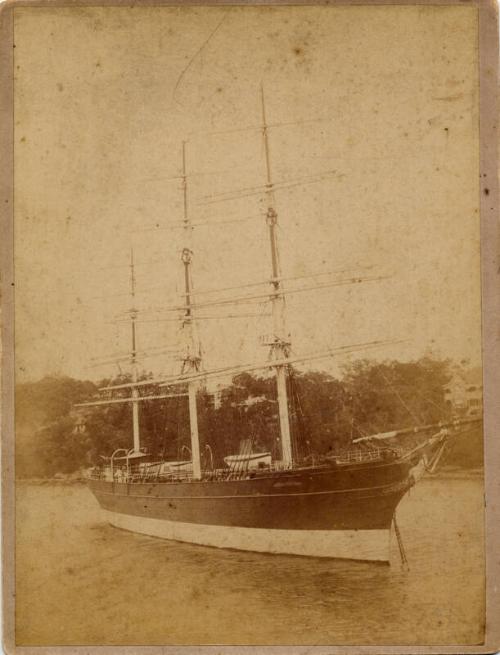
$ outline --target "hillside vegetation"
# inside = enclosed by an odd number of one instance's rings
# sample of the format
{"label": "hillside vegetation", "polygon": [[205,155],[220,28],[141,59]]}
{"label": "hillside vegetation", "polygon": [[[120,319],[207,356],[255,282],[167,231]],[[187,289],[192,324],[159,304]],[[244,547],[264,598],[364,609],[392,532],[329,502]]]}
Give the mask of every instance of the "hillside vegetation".
{"label": "hillside vegetation", "polygon": [[[443,387],[450,378],[450,361],[425,358],[412,363],[358,361],[345,368],[340,380],[324,372],[290,372],[289,393],[293,441],[299,454],[336,452],[348,446],[354,438],[398,428],[436,423],[450,418],[450,410],[445,407]],[[16,473],[18,477],[51,477],[57,474],[69,474],[97,463],[115,449],[132,445],[130,404],[123,403],[76,410],[75,404],[98,396],[98,387],[111,381],[106,379],[97,385],[91,382],[51,376],[38,381],[18,385],[16,392]],[[221,390],[218,396],[201,390],[197,399],[202,453],[208,457],[208,444],[217,465],[221,465],[223,456],[237,452],[242,439],[251,439],[255,449],[267,449],[279,458],[279,430],[274,377],[260,377],[244,373],[234,378],[232,384]],[[190,445],[187,398],[182,397],[155,401],[143,401],[140,406],[141,444],[154,454],[174,458],[187,456],[183,447]],[[475,429],[457,438],[444,459],[449,465],[479,467],[482,462],[482,439],[480,429]],[[127,382],[128,376],[122,376],[112,382]],[[155,392],[146,386],[144,392]]]}

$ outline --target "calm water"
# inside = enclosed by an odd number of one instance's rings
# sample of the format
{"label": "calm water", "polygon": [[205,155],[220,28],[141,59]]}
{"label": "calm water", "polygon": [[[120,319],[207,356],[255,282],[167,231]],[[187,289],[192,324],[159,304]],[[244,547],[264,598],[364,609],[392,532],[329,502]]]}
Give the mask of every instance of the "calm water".
{"label": "calm water", "polygon": [[22,645],[73,644],[303,644],[477,643],[481,641],[484,609],[482,479],[433,479],[423,480],[399,506],[398,519],[410,565],[409,573],[401,569],[396,542],[392,544],[392,566],[227,551],[165,541],[118,530],[102,522],[97,503],[83,485],[17,485],[17,643]]}

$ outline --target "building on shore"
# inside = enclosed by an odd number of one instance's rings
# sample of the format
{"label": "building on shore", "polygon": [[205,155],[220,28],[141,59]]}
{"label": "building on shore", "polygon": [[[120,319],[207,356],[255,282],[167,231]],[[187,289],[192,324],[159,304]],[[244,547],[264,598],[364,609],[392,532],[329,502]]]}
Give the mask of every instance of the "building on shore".
{"label": "building on shore", "polygon": [[448,383],[444,387],[444,395],[446,404],[453,414],[461,416],[473,416],[482,414],[483,405],[482,394],[483,396],[482,373],[481,366],[468,369],[456,369]]}

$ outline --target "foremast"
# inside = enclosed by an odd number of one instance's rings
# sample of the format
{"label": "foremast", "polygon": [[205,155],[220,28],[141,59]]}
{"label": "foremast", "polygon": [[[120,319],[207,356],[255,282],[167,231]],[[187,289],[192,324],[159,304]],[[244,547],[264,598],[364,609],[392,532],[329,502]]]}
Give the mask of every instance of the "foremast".
{"label": "foremast", "polygon": [[[199,372],[201,365],[201,353],[194,320],[192,304],[192,285],[191,270],[193,257],[192,244],[192,226],[190,226],[187,187],[186,152],[186,142],[182,141],[182,171],[183,209],[184,245],[181,255],[184,271],[184,313],[182,321],[182,328],[185,340],[185,348],[182,366],[182,374],[191,375]],[[198,382],[192,380],[188,382],[189,416],[193,473],[193,479],[202,479],[201,465],[197,409],[197,400]]]}
{"label": "foremast", "polygon": [[[266,174],[266,180],[265,191],[267,203],[266,220],[269,232],[272,274],[270,281],[272,292],[271,298],[273,327],[273,338],[270,344],[271,352],[271,358],[278,361],[288,358],[290,354],[290,343],[286,325],[285,308],[285,298],[282,288],[277,232],[278,216],[275,206],[274,188],[272,180],[268,131],[265,108],[264,91],[261,85],[262,132],[265,156]],[[282,457],[285,467],[291,467],[293,463],[293,456],[290,426],[287,387],[288,364],[280,364],[275,367],[276,375]]]}

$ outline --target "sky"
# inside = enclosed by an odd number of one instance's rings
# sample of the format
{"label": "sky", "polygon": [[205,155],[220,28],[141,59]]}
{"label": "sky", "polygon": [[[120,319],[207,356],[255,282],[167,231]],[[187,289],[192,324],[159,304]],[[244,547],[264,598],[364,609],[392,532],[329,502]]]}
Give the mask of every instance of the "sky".
{"label": "sky", "polygon": [[[196,226],[192,236],[194,288],[200,292],[266,281],[271,269],[264,200],[258,189],[265,183],[265,162],[261,132],[261,86],[264,90],[273,180],[284,185],[276,194],[282,276],[290,278],[324,272],[323,276],[284,281],[288,289],[330,281],[332,270],[384,276],[383,280],[295,293],[287,298],[287,313],[294,354],[382,339],[398,341],[370,353],[373,357],[409,360],[428,355],[480,362],[479,175],[477,9],[468,6],[329,6],[310,7],[133,7],[15,8],[15,211],[16,373],[19,381],[34,380],[51,373],[95,380],[118,371],[115,365],[95,366],[94,360],[129,351],[130,327],[123,312],[130,307],[128,266],[132,247],[136,264],[139,349],[178,344],[176,313],[159,310],[181,303],[183,231],[176,226],[182,218],[181,160],[182,141],[186,141],[189,217]],[[199,328],[206,367],[266,359],[267,352],[258,339],[271,331],[267,302],[200,310],[206,316],[253,314],[237,318],[204,318]],[[179,361],[157,357],[144,360],[144,367],[158,374],[179,370]],[[261,291],[258,286],[200,296],[209,299]],[[310,365],[336,372],[342,361],[336,359]]]}

